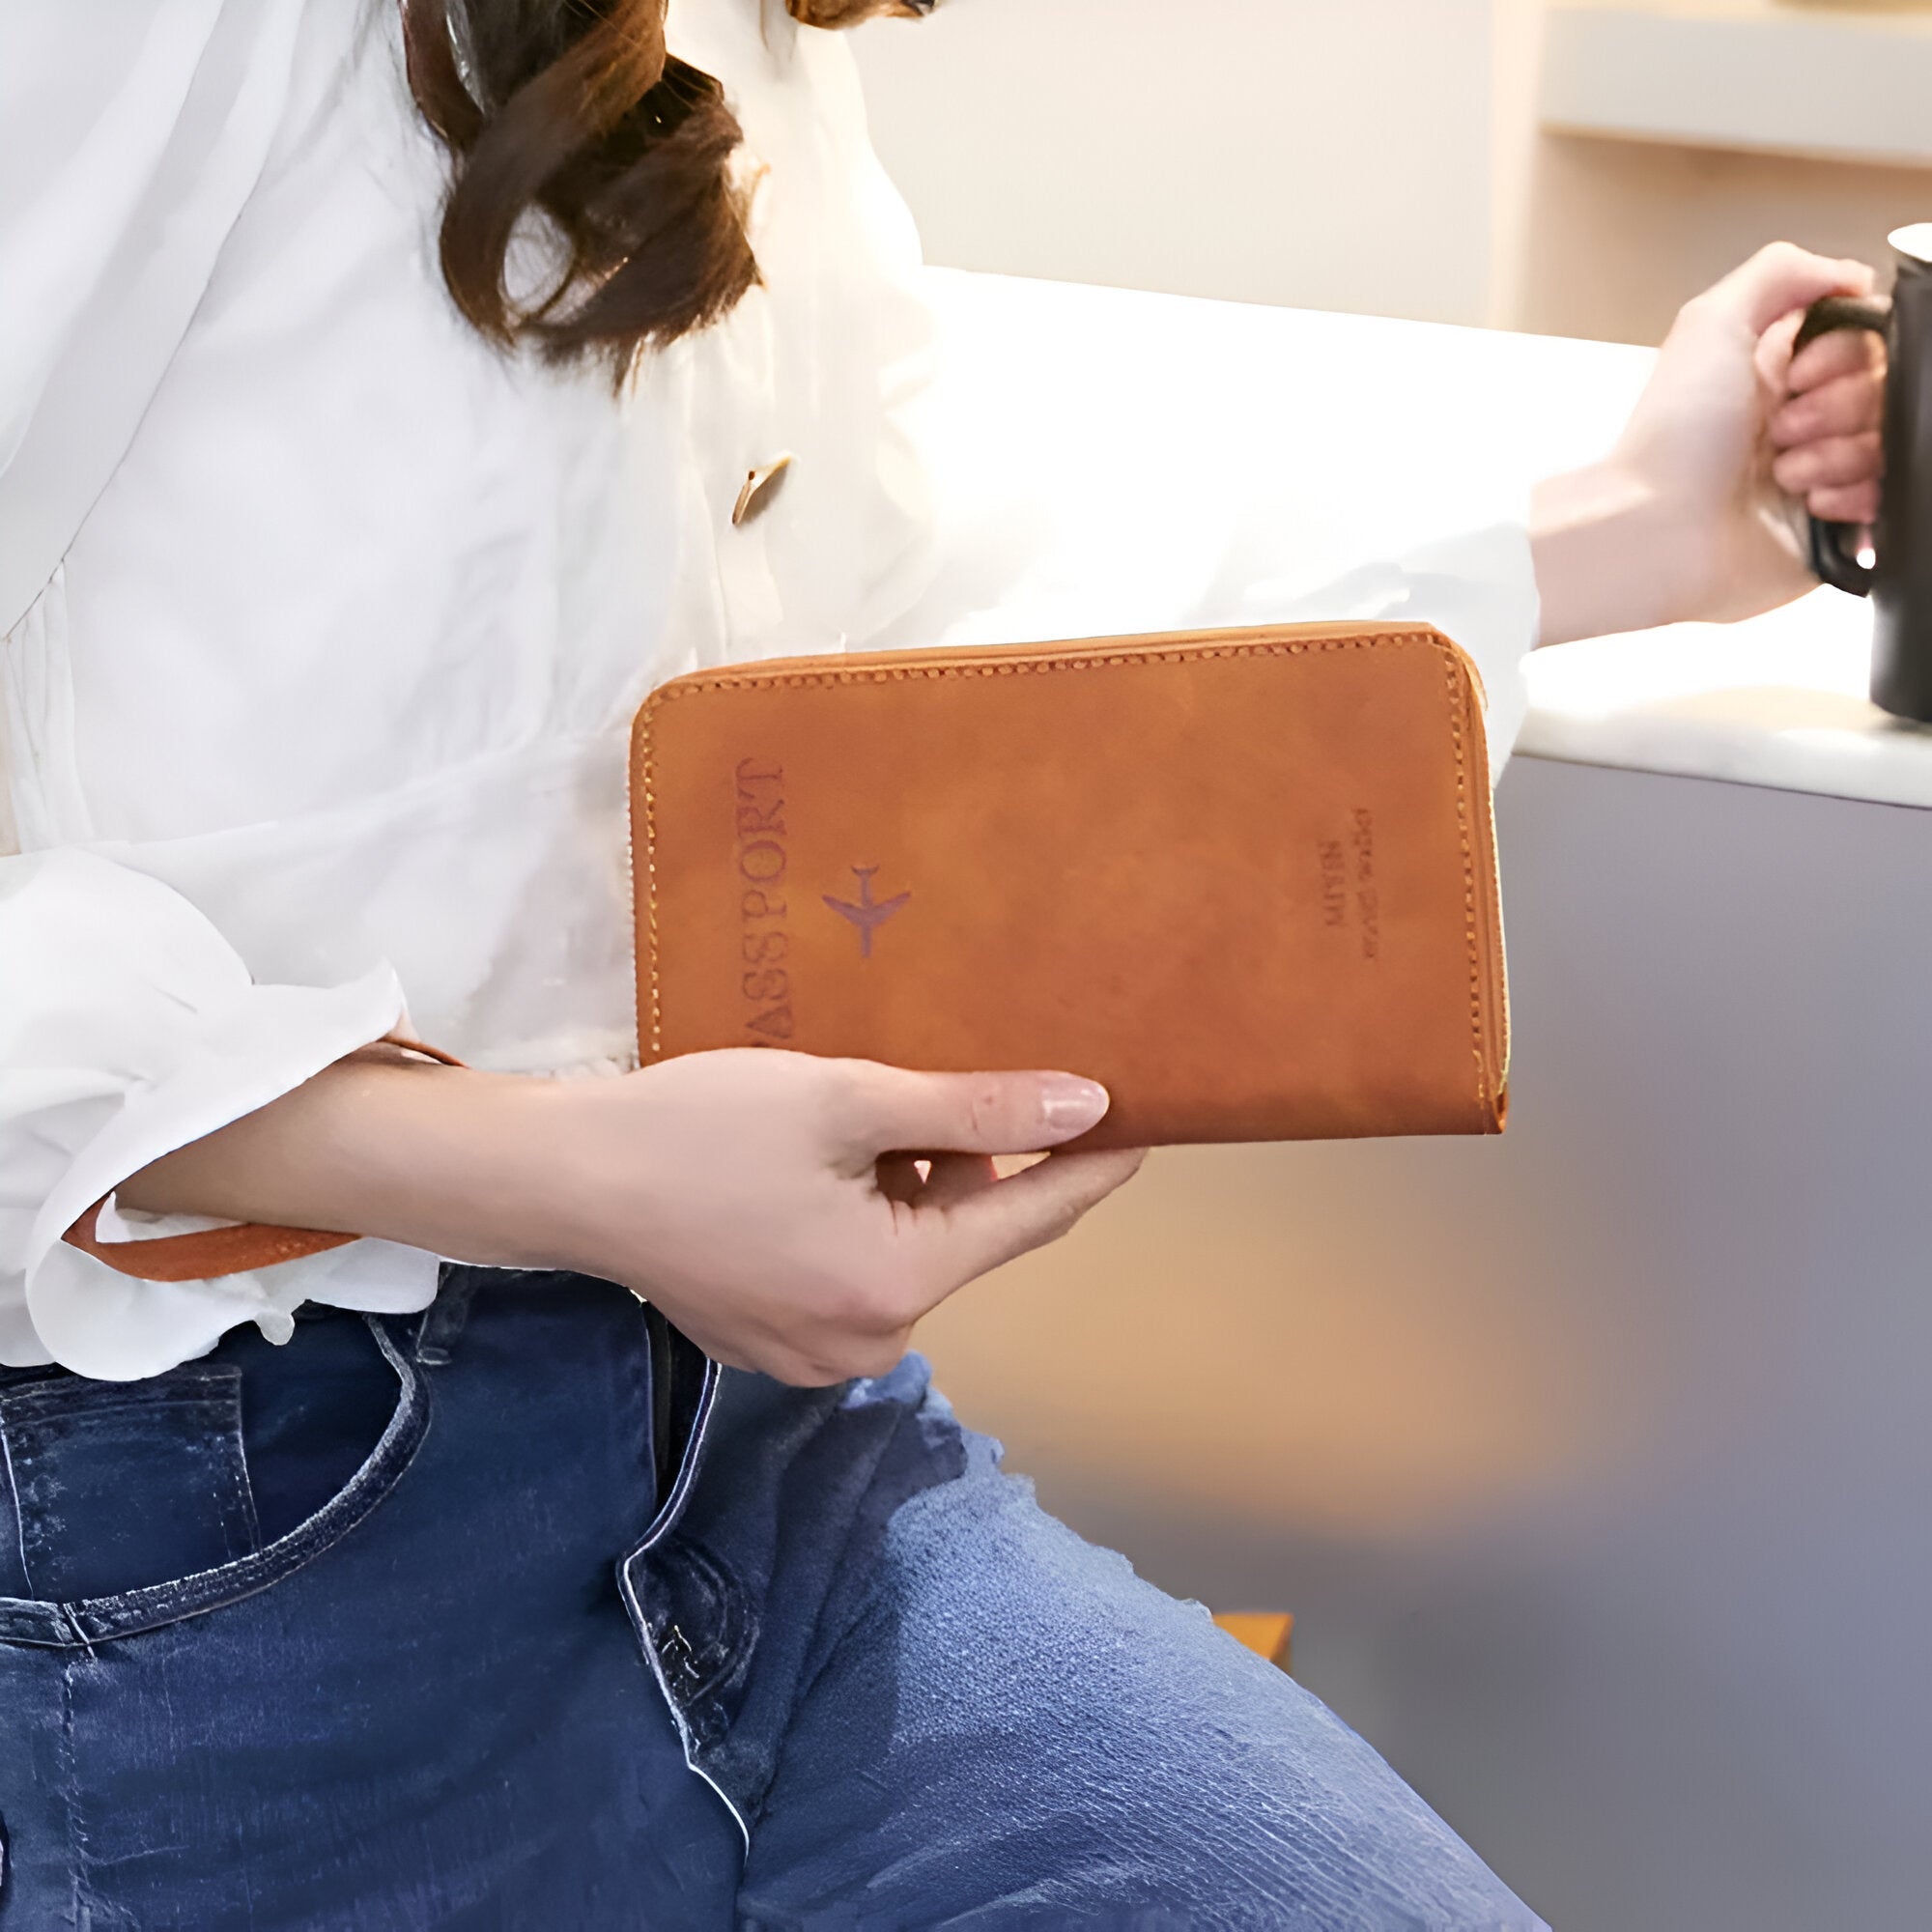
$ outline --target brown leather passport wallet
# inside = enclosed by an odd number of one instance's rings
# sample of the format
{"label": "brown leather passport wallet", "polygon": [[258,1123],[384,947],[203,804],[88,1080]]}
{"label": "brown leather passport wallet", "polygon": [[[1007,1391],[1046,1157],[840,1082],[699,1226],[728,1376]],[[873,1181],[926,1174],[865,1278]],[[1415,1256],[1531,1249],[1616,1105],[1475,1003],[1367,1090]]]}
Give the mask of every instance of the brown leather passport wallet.
{"label": "brown leather passport wallet", "polygon": [[1480,692],[1464,654],[1426,626],[1317,626],[746,664],[673,680],[647,700],[633,732],[632,798],[640,1044],[645,1063],[696,1050],[761,1044],[932,1069],[1057,1068],[1101,1080],[1113,1109],[1084,1144],[1097,1146],[1500,1131],[1505,1116],[1508,1009]]}

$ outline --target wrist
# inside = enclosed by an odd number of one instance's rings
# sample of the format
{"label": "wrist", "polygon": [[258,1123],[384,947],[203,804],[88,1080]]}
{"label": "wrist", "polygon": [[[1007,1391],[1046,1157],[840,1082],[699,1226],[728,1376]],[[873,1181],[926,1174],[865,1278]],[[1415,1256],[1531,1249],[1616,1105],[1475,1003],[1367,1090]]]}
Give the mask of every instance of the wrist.
{"label": "wrist", "polygon": [[366,1070],[330,1095],[340,1139],[320,1122],[325,1141],[335,1143],[322,1222],[309,1223],[404,1242],[459,1260],[509,1266],[562,1265],[551,1240],[552,1155],[563,1138],[552,1115],[564,1083],[538,1077],[415,1065]]}
{"label": "wrist", "polygon": [[532,1119],[531,1091],[554,1083],[428,1064],[378,1045],[345,1058],[280,1098],[146,1167],[116,1190],[124,1205],[158,1213],[190,1212],[236,1220],[383,1237],[465,1259],[513,1264],[533,1258],[524,1253],[542,1193],[540,1170],[544,1137]]}
{"label": "wrist", "polygon": [[1651,483],[1614,458],[1543,480],[1533,491],[1529,532],[1542,614],[1538,644],[1552,644],[1682,621],[1691,611],[1694,533],[1689,521],[1673,512]]}

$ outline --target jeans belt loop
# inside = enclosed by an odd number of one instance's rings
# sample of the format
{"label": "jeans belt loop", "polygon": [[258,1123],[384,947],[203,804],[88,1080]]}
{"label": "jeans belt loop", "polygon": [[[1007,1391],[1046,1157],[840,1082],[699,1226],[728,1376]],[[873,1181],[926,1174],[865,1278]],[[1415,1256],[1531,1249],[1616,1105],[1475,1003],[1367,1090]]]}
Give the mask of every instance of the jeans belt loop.
{"label": "jeans belt loop", "polygon": [[413,1350],[415,1363],[431,1368],[448,1365],[465,1327],[483,1276],[477,1268],[445,1264],[441,1270],[437,1297],[424,1312],[417,1327]]}

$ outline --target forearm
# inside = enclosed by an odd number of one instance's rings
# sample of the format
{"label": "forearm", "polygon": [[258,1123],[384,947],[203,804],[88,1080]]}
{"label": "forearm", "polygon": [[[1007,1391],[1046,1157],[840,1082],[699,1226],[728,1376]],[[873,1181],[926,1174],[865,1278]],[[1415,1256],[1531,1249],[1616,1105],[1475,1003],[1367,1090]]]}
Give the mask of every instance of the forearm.
{"label": "forearm", "polygon": [[1536,487],[1531,503],[1530,540],[1542,613],[1538,643],[1544,645],[1643,629],[1679,620],[1686,606],[1684,534],[1664,514],[1654,494],[1638,480],[1608,463],[1546,479]]}
{"label": "forearm", "polygon": [[120,1203],[140,1211],[188,1213],[384,1237],[469,1260],[513,1264],[545,1263],[530,1233],[544,1093],[553,1083],[430,1065],[380,1045],[347,1057],[277,1100],[151,1164],[118,1189]]}

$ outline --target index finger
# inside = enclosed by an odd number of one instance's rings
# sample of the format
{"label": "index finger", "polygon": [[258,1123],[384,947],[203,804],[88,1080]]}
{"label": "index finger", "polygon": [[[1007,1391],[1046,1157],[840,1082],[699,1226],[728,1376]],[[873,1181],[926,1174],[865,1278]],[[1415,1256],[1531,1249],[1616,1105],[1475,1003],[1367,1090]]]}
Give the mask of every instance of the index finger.
{"label": "index finger", "polygon": [[1845,377],[1876,373],[1885,366],[1886,351],[1883,339],[1866,329],[1843,328],[1817,337],[1790,360],[1784,380],[1791,394],[1801,394]]}

